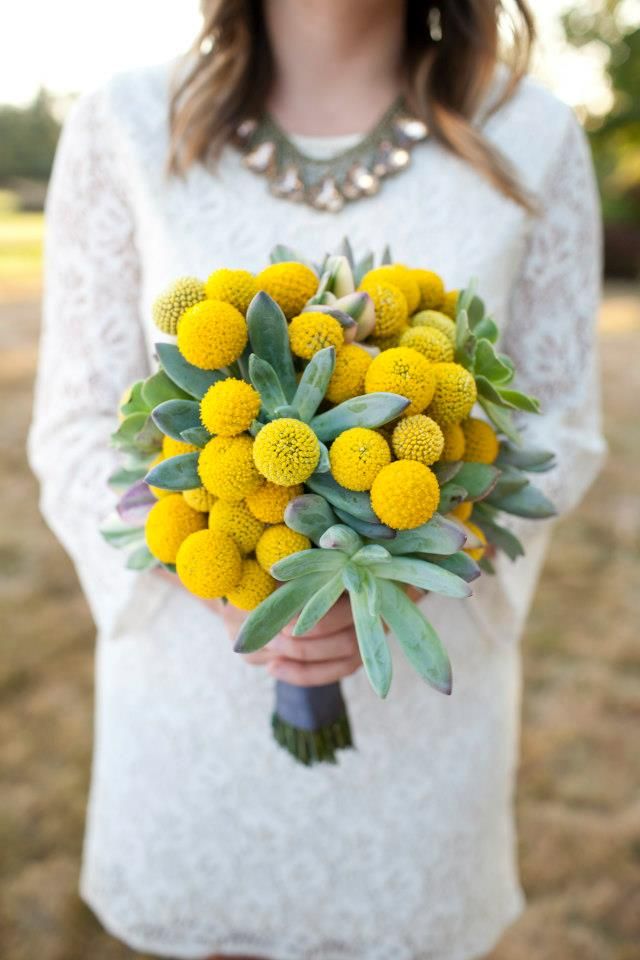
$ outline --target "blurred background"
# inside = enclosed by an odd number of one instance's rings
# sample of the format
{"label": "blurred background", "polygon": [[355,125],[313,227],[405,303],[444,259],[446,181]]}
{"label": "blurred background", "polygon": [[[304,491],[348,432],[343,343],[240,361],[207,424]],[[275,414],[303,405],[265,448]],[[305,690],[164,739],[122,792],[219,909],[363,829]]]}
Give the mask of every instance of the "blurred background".
{"label": "blurred background", "polygon": [[[599,324],[607,434],[611,455],[602,475],[577,513],[558,526],[524,641],[525,682],[522,760],[517,793],[523,879],[530,906],[492,955],[491,960],[632,960],[640,958],[640,752],[636,741],[640,708],[640,554],[639,454],[640,336],[640,4],[637,0],[589,0],[580,4],[543,0],[534,4],[541,36],[533,70],[542,82],[573,106],[589,134],[601,191],[605,225],[606,287]],[[118,960],[141,958],[106,935],[76,896],[91,747],[93,627],[71,565],[38,516],[36,487],[23,454],[37,353],[44,198],[61,121],[74,97],[117,70],[167,59],[188,45],[198,26],[198,0],[114,0],[103,6],[80,0],[20,0],[0,23],[0,357],[0,634],[0,707],[5,735],[1,769],[3,801],[0,810],[0,956],[5,960]]]}

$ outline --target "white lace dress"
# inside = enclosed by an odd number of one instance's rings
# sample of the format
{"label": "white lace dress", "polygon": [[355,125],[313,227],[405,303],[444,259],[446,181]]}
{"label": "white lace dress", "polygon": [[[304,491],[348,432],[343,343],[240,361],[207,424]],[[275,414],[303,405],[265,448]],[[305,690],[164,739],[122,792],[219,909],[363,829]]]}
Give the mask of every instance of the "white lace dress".
{"label": "white lace dress", "polygon": [[374,697],[362,670],[343,683],[358,748],[344,753],[338,766],[300,767],[270,737],[273,679],[232,652],[220,620],[180,587],[122,569],[122,556],[101,542],[97,524],[113,504],[105,482],[116,461],[108,442],[121,389],[150,370],[156,333],[149,317],[152,299],[171,279],[184,274],[204,276],[221,264],[258,270],[277,241],[289,244],[310,257],[335,248],[347,234],[358,251],[391,243],[397,259],[436,269],[453,289],[474,274],[504,333],[504,345],[518,363],[522,387],[540,397],[545,411],[530,428],[531,441],[556,450],[560,466],[540,480],[562,513],[575,505],[593,478],[602,457],[594,336],[600,276],[597,202],[587,146],[570,110],[530,82],[486,126],[487,135],[513,160],[524,182],[540,196],[541,215],[532,218],[432,141],[416,148],[411,169],[385,184],[380,194],[331,215],[269,197],[263,180],[244,170],[234,149],[225,152],[218,175],[196,166],[184,180],[167,178],[167,69],[122,75],[75,106],[62,137],[49,196],[44,330],[30,456],[42,484],[43,514],[74,560],[97,624],[95,750],[81,887],[83,896],[110,931],[136,949],[163,956],[197,959],[215,953],[295,960],[461,960],[484,954],[523,907],[515,860],[512,796],[517,755],[520,691],[519,636],[551,528],[549,524],[517,523],[528,552],[525,560],[500,562],[496,578],[484,577],[467,603],[429,596],[423,603],[449,650],[455,687],[449,699],[428,688],[394,653],[394,682],[386,703]]}

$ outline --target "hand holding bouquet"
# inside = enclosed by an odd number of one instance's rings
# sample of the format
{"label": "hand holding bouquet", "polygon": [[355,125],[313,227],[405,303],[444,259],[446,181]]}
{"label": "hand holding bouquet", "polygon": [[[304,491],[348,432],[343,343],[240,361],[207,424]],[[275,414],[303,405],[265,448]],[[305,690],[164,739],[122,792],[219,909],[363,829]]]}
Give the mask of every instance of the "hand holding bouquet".
{"label": "hand holding bouquet", "polygon": [[[131,387],[120,408],[122,423],[113,438],[126,460],[110,482],[122,492],[117,514],[102,530],[112,543],[130,548],[129,566],[140,569],[163,563],[194,595],[220,598],[248,612],[235,646],[241,653],[260,649],[297,616],[294,635],[301,636],[318,624],[346,590],[363,663],[373,689],[384,698],[391,684],[392,664],[385,627],[389,628],[417,673],[440,692],[451,693],[451,666],[439,637],[405,589],[407,585],[461,599],[471,595],[469,583],[492,565],[485,555],[487,543],[514,559],[523,552],[519,541],[500,522],[501,512],[533,518],[552,516],[553,508],[525,474],[550,468],[552,454],[522,447],[513,419],[514,411],[537,412],[537,401],[511,388],[515,372],[511,360],[495,348],[499,330],[472,287],[448,293],[435,273],[388,262],[375,268],[369,255],[357,264],[347,241],[342,252],[315,268],[285,248],[275,249],[271,265],[255,276],[243,270],[217,269],[204,284],[193,278],[178,279],[154,304],[155,323],[178,342],[157,344],[160,371]],[[334,759],[336,749],[353,743],[339,683],[303,689],[278,681],[273,727],[276,739],[303,763]],[[484,416],[472,416],[477,403]]]}

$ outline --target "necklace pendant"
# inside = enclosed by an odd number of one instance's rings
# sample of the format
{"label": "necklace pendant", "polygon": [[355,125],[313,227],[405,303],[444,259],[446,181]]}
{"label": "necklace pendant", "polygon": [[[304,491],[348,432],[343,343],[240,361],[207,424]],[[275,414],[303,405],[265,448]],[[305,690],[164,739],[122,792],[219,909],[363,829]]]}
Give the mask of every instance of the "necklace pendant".
{"label": "necklace pendant", "polygon": [[275,164],[276,152],[275,144],[271,141],[263,141],[245,155],[244,160],[246,166],[255,173],[267,174],[271,172]]}
{"label": "necklace pendant", "polygon": [[369,170],[367,166],[362,163],[356,163],[350,168],[348,178],[361,196],[373,196],[379,191],[380,185],[380,177],[375,173]]}
{"label": "necklace pendant", "polygon": [[394,119],[393,125],[401,139],[410,144],[415,144],[424,140],[428,135],[428,127],[423,121],[417,118],[406,115],[400,115]]}
{"label": "necklace pendant", "polygon": [[344,205],[344,197],[337,187],[334,177],[325,177],[315,189],[311,191],[311,203],[315,208],[329,212],[338,212]]}
{"label": "necklace pendant", "polygon": [[277,176],[271,181],[270,186],[271,191],[275,196],[297,202],[304,200],[304,185],[299,173],[298,168],[292,164],[285,168],[283,172]]}

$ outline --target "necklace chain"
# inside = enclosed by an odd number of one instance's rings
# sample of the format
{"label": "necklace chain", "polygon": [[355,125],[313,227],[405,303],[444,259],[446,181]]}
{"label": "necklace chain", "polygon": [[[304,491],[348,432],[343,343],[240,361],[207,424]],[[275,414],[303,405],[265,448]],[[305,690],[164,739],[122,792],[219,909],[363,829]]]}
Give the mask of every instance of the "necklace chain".
{"label": "necklace chain", "polygon": [[399,99],[394,103],[370,132],[355,145],[325,160],[308,156],[294,144],[268,114],[258,119],[246,119],[236,130],[236,144],[242,152],[245,166],[256,174],[264,175],[274,196],[296,202],[303,202],[325,212],[338,212],[346,203],[377,194],[385,178],[405,170],[410,165],[412,149],[428,137],[428,129],[425,123],[409,113],[403,101]]}

